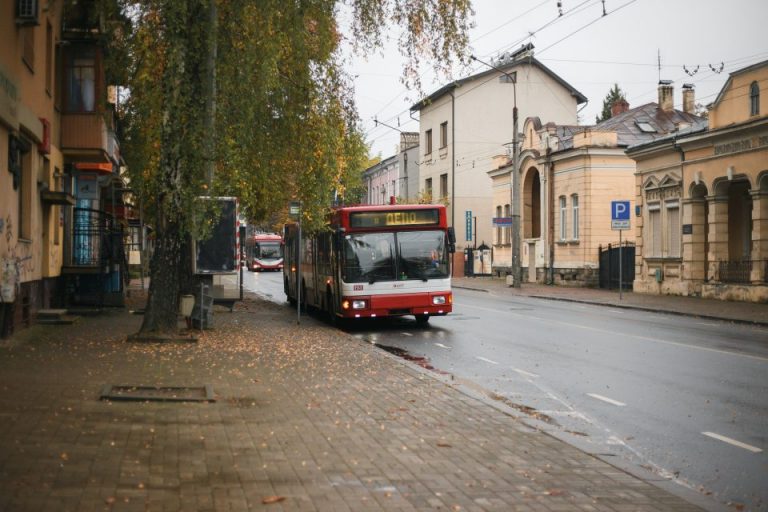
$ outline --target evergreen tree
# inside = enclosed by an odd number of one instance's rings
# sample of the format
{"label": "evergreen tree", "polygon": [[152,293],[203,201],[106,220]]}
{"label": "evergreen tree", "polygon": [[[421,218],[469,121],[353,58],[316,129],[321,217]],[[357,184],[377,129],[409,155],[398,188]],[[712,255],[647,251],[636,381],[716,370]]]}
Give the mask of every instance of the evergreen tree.
{"label": "evergreen tree", "polygon": [[623,100],[626,101],[625,93],[619,87],[616,82],[606,95],[603,101],[603,107],[600,116],[596,116],[596,123],[599,123],[612,117],[611,110],[614,103],[619,100]]}

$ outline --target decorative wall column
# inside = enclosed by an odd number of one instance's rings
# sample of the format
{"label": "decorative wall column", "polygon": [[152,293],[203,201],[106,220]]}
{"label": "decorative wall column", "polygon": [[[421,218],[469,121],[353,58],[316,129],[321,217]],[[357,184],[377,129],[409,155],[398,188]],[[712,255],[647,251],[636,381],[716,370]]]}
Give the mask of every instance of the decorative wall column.
{"label": "decorative wall column", "polygon": [[766,275],[768,264],[768,191],[760,190],[755,190],[750,192],[753,204],[752,213],[752,247],[750,259],[753,261],[750,278],[752,283],[757,283],[768,282],[768,275]]}
{"label": "decorative wall column", "polygon": [[682,254],[683,264],[682,281],[693,281],[695,285],[706,280],[707,274],[706,264],[707,260],[706,247],[708,219],[706,217],[707,200],[703,197],[685,199],[682,204],[683,210],[682,225],[691,225],[691,234],[682,234]]}
{"label": "decorative wall column", "polygon": [[729,237],[728,228],[728,195],[715,195],[706,197],[709,204],[709,216],[708,223],[709,227],[708,240],[709,244],[708,263],[708,276],[710,280],[720,281],[719,268],[720,261],[729,261],[729,254],[728,241]]}

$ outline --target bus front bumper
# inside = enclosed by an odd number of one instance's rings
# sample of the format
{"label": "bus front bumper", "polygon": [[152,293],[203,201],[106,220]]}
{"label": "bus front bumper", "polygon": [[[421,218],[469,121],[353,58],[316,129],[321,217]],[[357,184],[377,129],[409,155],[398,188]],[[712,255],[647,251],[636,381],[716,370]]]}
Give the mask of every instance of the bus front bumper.
{"label": "bus front bumper", "polygon": [[342,299],[341,315],[346,318],[360,318],[415,315],[444,316],[452,311],[452,292],[431,292],[420,294],[406,294],[379,296],[375,295],[369,296],[349,296]]}

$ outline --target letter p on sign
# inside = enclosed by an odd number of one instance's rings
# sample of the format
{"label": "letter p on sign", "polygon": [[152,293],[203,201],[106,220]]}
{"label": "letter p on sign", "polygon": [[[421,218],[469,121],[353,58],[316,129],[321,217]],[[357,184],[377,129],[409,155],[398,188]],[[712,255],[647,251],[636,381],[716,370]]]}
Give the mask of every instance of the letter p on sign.
{"label": "letter p on sign", "polygon": [[611,201],[611,230],[626,230],[630,229],[630,201]]}

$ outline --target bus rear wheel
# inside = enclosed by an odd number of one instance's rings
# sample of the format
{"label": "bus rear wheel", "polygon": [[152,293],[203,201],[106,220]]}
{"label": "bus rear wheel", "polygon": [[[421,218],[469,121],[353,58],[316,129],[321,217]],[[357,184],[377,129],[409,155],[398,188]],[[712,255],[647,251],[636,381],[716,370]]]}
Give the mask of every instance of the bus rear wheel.
{"label": "bus rear wheel", "polygon": [[421,325],[425,325],[428,324],[430,317],[428,314],[419,314],[415,315],[416,322]]}

